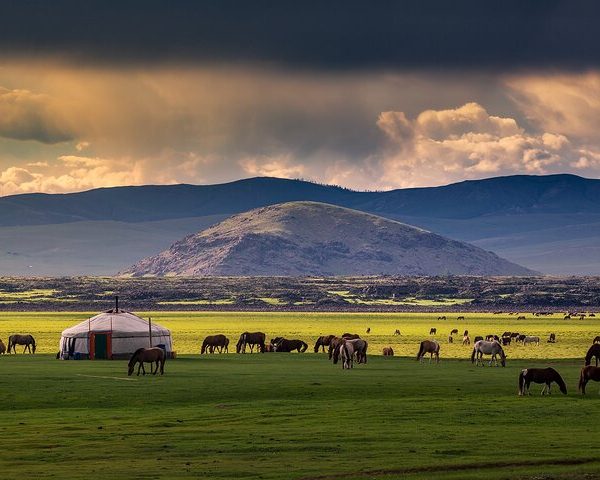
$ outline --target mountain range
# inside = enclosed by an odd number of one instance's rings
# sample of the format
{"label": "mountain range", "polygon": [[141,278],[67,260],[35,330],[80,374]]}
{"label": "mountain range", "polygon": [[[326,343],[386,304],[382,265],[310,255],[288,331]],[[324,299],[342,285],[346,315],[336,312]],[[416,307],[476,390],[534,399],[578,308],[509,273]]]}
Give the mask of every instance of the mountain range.
{"label": "mountain range", "polygon": [[354,209],[410,224],[456,240],[466,241],[523,266],[549,274],[600,274],[600,180],[587,179],[572,175],[550,175],[546,176],[513,176],[467,181],[440,187],[400,189],[382,192],[361,192],[303,181],[264,177],[254,178],[223,184],[202,186],[188,185],[146,186],[105,188],[70,194],[22,194],[0,198],[0,273],[6,275],[107,275],[115,273],[145,257],[157,254],[185,236],[205,229],[235,214],[270,205],[298,201],[320,202]]}

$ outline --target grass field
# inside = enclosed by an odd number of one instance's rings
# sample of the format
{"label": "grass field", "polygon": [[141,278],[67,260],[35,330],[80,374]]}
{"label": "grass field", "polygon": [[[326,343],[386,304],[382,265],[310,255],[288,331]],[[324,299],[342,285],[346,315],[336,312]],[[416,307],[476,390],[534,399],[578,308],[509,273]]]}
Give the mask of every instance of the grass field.
{"label": "grass field", "polygon": [[[0,462],[3,478],[132,478],[305,479],[476,478],[497,479],[512,478],[549,479],[600,478],[600,458],[594,449],[600,440],[596,420],[600,415],[599,385],[590,385],[587,397],[580,397],[575,389],[583,355],[600,326],[595,320],[529,319],[523,321],[495,316],[468,316],[464,322],[436,322],[437,315],[192,314],[162,313],[151,317],[173,330],[175,348],[184,353],[197,351],[200,336],[218,330],[232,335],[248,328],[312,340],[317,334],[347,330],[361,332],[369,325],[374,333],[367,337],[375,354],[386,343],[410,358],[371,356],[368,363],[346,372],[330,364],[324,355],[304,354],[228,355],[212,356],[184,355],[167,363],[165,377],[127,377],[125,361],[57,361],[48,353],[56,351],[59,332],[86,314],[37,314],[0,315],[0,338],[15,330],[35,334],[43,354],[0,357]],[[442,344],[442,361],[439,365],[419,364],[414,360],[417,340],[427,337],[430,326],[468,328],[474,334],[512,330],[512,324],[531,334],[557,333],[558,344],[508,348],[507,368],[475,368],[466,359],[468,347]],[[549,365],[556,367],[568,383],[569,395],[539,396],[540,386],[532,387],[532,397],[517,397],[517,379],[520,368]],[[396,327],[404,333],[399,342],[391,335]]]}

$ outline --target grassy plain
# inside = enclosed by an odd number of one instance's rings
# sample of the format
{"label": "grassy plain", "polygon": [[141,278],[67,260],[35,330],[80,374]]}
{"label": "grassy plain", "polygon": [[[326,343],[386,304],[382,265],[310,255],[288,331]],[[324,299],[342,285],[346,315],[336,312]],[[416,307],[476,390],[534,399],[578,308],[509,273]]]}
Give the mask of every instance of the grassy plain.
{"label": "grassy plain", "polygon": [[[10,331],[30,332],[37,336],[42,354],[1,356],[0,361],[0,462],[3,478],[110,478],[323,479],[520,478],[553,479],[600,478],[600,459],[594,447],[600,442],[598,385],[592,385],[586,398],[577,395],[576,384],[582,356],[600,327],[596,319],[564,321],[562,317],[517,319],[488,315],[466,315],[465,321],[436,321],[437,314],[211,314],[170,313],[150,314],[154,320],[172,329],[177,350],[182,353],[197,352],[200,337],[218,330],[233,336],[246,328],[312,340],[319,334],[349,330],[363,333],[368,325],[373,333],[367,336],[374,354],[389,343],[402,355],[414,357],[417,342],[434,326],[445,335],[450,328],[469,329],[473,335],[516,329],[545,336],[551,331],[557,333],[558,343],[529,347],[509,347],[507,368],[475,368],[467,361],[468,347],[443,344],[440,365],[419,364],[412,358],[370,356],[369,363],[346,372],[330,364],[322,354],[217,355],[213,356],[184,355],[167,363],[165,377],[127,377],[125,361],[56,361],[50,353],[55,352],[61,329],[87,317],[83,314],[0,314],[0,336],[4,341]],[[530,398],[517,397],[517,376],[522,367],[553,365],[561,372],[569,387],[568,396],[539,397],[537,385]],[[391,334],[398,327],[403,334],[399,339]]]}

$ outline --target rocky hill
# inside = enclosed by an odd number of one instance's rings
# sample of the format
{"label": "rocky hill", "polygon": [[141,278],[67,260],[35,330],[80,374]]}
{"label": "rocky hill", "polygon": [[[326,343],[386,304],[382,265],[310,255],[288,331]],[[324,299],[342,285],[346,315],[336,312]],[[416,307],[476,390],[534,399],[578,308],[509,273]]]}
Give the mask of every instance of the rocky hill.
{"label": "rocky hill", "polygon": [[323,203],[300,201],[259,208],[229,218],[200,232],[187,236],[159,254],[144,259],[121,273],[125,275],[138,276],[152,275],[159,276],[252,275],[275,275],[279,276],[396,274],[403,275],[528,275],[534,272],[472,245],[446,238],[412,226],[367,213]]}

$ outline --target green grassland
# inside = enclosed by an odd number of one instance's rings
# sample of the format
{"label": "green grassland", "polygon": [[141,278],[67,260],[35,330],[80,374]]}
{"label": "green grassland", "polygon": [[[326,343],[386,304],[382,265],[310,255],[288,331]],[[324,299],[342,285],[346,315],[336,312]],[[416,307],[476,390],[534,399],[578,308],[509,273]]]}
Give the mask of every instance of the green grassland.
{"label": "green grassland", "polygon": [[[600,438],[596,419],[600,417],[600,385],[590,385],[586,398],[577,393],[576,384],[584,353],[600,328],[597,319],[565,320],[560,317],[521,319],[492,315],[468,315],[458,323],[455,313],[445,321],[436,321],[438,314],[330,314],[172,313],[144,313],[172,330],[179,358],[167,362],[164,377],[127,377],[124,361],[57,361],[53,357],[61,330],[87,317],[85,313],[0,314],[0,337],[5,341],[9,332],[30,332],[36,336],[41,354],[0,356],[0,462],[3,478],[87,478],[346,479],[503,479],[507,478],[550,479],[600,478],[600,457],[595,450]],[[366,336],[375,355],[387,344],[403,357],[370,356],[368,363],[347,371],[329,363],[324,354],[196,355],[201,336],[220,331],[233,337],[243,330],[262,330],[273,336],[280,334],[312,342],[319,334],[355,331],[362,334],[368,325],[373,333]],[[470,348],[443,342],[450,328],[469,329],[472,335],[517,330],[542,336],[555,331],[559,343],[535,347],[509,346],[507,368],[474,367],[467,359]],[[532,386],[532,397],[517,397],[517,379],[520,368],[550,365],[559,370],[569,386],[569,395],[539,396],[540,386]],[[440,365],[415,362],[417,344],[435,325],[443,338]],[[403,333],[400,338],[391,335],[397,327]]]}
{"label": "green grassland", "polygon": [[[264,331],[268,338],[278,336],[304,339],[312,347],[318,336],[327,334],[358,333],[368,340],[370,354],[380,354],[383,346],[392,346],[398,356],[415,356],[419,341],[429,337],[430,327],[438,328],[436,338],[441,344],[441,355],[445,358],[466,358],[470,353],[470,347],[462,345],[462,332],[468,329],[472,340],[476,335],[501,334],[505,331],[516,331],[530,335],[540,336],[541,342],[539,346],[510,345],[505,348],[509,358],[580,358],[595,336],[600,334],[600,317],[564,320],[563,315],[557,314],[547,317],[538,317],[525,313],[526,320],[517,320],[517,315],[469,314],[446,313],[447,320],[437,320],[440,313],[329,313],[232,312],[138,312],[144,319],[149,317],[172,331],[174,347],[178,354],[190,354],[199,353],[201,342],[206,335],[220,333],[227,335],[234,345],[242,331]],[[31,333],[36,337],[39,353],[56,353],[61,330],[90,317],[93,313],[1,312],[0,317],[0,338],[6,341],[10,333]],[[453,328],[459,329],[459,335],[454,335],[454,344],[448,344],[448,335]],[[545,343],[551,332],[556,334],[557,344]],[[397,328],[401,331],[401,336],[392,335]],[[371,328],[371,334],[365,334],[366,328]],[[457,320],[457,316],[464,316],[465,320]]]}

